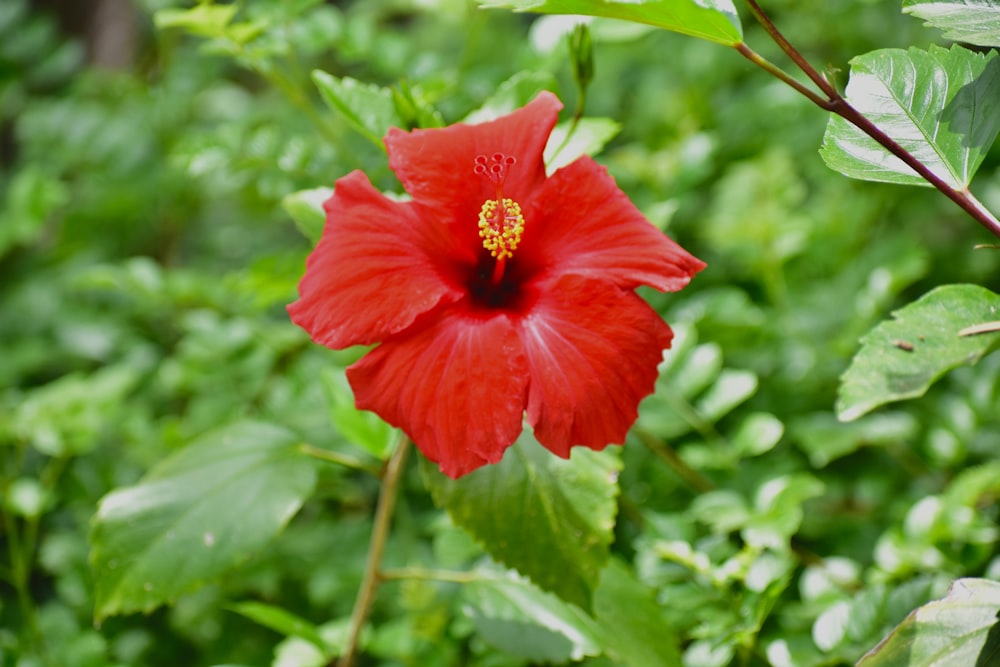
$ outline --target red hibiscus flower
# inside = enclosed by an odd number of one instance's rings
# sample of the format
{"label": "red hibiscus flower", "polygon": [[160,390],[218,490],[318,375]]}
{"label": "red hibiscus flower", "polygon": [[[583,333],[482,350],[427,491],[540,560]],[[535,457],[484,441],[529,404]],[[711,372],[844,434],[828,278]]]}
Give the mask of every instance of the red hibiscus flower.
{"label": "red hibiscus flower", "polygon": [[622,443],[637,414],[638,401],[652,392],[663,350],[671,345],[672,331],[633,290],[643,284],[666,292],[680,289],[705,265],[653,227],[627,198],[604,168],[585,156],[547,176],[542,153],[562,105],[547,91],[523,108],[491,122],[408,132],[392,128],[385,139],[391,167],[413,200],[402,202],[383,197],[358,170],[339,180],[325,207],[327,219],[322,238],[308,259],[299,299],[288,307],[292,319],[318,343],[338,350],[353,345],[380,344],[346,371],[358,405],[406,432],[426,457],[453,479],[499,459],[520,434],[525,413],[538,441],[559,457],[568,457],[573,444],[600,450],[610,443]]}

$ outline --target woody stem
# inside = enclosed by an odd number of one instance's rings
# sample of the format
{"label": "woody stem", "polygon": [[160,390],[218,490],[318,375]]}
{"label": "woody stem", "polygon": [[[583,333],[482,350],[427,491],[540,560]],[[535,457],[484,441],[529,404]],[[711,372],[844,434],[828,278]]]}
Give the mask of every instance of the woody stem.
{"label": "woody stem", "polygon": [[352,667],[357,653],[361,632],[370,612],[377,587],[381,580],[380,565],[382,556],[387,540],[396,498],[410,442],[404,435],[386,466],[381,484],[381,490],[377,506],[364,575],[352,613],[348,639],[343,653],[336,665],[340,667]]}
{"label": "woody stem", "polygon": [[764,28],[773,40],[823,94],[821,95],[812,92],[776,67],[769,63],[742,43],[735,48],[752,62],[783,81],[805,96],[820,108],[840,116],[866,134],[899,159],[929,183],[954,202],[993,235],[1000,237],[1000,221],[966,189],[953,187],[903,147],[856,109],[839,93],[834,84],[813,67],[779,30],[755,0],[745,0],[753,15]]}

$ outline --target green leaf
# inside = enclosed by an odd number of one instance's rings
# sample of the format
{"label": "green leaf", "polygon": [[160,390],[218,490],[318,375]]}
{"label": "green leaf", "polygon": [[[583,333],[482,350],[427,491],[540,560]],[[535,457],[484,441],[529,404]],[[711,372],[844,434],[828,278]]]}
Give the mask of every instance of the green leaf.
{"label": "green leaf", "polygon": [[493,558],[526,576],[543,589],[585,609],[590,608],[594,585],[609,555],[609,546],[613,539],[618,493],[617,476],[621,466],[617,450],[593,451],[575,447],[570,461],[557,457],[542,447],[527,430],[506,453],[500,463],[484,467],[458,480],[451,480],[428,467],[427,480],[436,503],[447,509],[455,523],[475,537]]}
{"label": "green leaf", "polygon": [[320,70],[313,70],[312,77],[324,100],[330,108],[342,114],[347,121],[361,134],[380,148],[385,149],[382,139],[391,127],[402,127],[403,123],[397,111],[391,89],[361,82],[349,77],[338,78]]}
{"label": "green leaf", "polygon": [[330,198],[333,192],[332,188],[315,188],[299,191],[285,196],[282,200],[282,206],[295,223],[301,233],[315,245],[320,240],[325,224],[325,213],[322,206],[323,202]]}
{"label": "green leaf", "polygon": [[229,609],[263,626],[273,630],[288,637],[299,637],[308,641],[321,651],[329,654],[329,648],[315,625],[282,608],[258,602],[249,601],[230,605]]}
{"label": "green leaf", "polygon": [[1000,296],[982,287],[973,285],[950,285],[936,288],[916,301],[893,313],[894,318],[881,323],[861,339],[861,348],[842,377],[837,405],[837,415],[843,421],[851,421],[883,404],[923,395],[931,384],[947,371],[960,365],[974,363],[1000,344],[1000,332],[963,336],[958,333],[965,327],[1000,319]]}
{"label": "green leaf", "polygon": [[878,414],[847,424],[840,422],[831,414],[825,411],[801,416],[792,421],[791,430],[795,442],[809,458],[811,466],[820,468],[865,446],[889,445],[914,439],[919,431],[918,421],[912,416],[902,412],[887,412]]}
{"label": "green leaf", "polygon": [[714,383],[698,400],[695,404],[696,411],[704,418],[713,424],[736,407],[750,398],[757,391],[758,381],[756,374],[751,371],[727,369],[723,369]]}
{"label": "green leaf", "polygon": [[500,84],[495,92],[483,103],[481,107],[471,112],[463,118],[462,122],[473,124],[489,121],[510,113],[517,109],[526,105],[544,90],[549,90],[555,88],[557,83],[552,74],[545,72],[521,71]]}
{"label": "green leaf", "polygon": [[784,433],[784,423],[771,413],[755,412],[746,417],[733,437],[730,444],[731,448],[739,455],[745,457],[757,456],[771,450],[780,440]]}
{"label": "green leaf", "polygon": [[30,477],[21,477],[11,481],[5,490],[5,494],[2,503],[3,507],[14,515],[27,518],[36,518],[42,515],[47,505],[52,499],[50,495],[38,480]]}
{"label": "green leaf", "polygon": [[353,394],[343,371],[328,368],[321,371],[321,382],[330,408],[331,420],[342,436],[353,444],[367,451],[381,460],[386,460],[392,452],[397,440],[396,431],[373,412],[360,410],[356,408]]}
{"label": "green leaf", "polygon": [[574,128],[571,120],[558,124],[552,131],[544,152],[547,171],[551,173],[584,155],[594,155],[600,152],[608,142],[620,132],[622,126],[610,118],[581,118]]}
{"label": "green leaf", "polygon": [[476,581],[464,587],[465,608],[482,640],[505,652],[533,662],[565,662],[599,654],[601,650],[594,635],[597,630],[593,620],[576,607],[568,604],[524,581],[510,577],[505,579],[487,579]]}
{"label": "green leaf", "polygon": [[445,126],[445,122],[442,116],[419,86],[413,86],[404,79],[391,89],[396,112],[404,122],[406,127],[432,128]]}
{"label": "green leaf", "polygon": [[758,488],[754,501],[753,514],[741,533],[746,543],[757,547],[768,548],[779,551],[787,547],[789,538],[797,532],[804,517],[802,505],[806,500],[822,495],[825,490],[825,485],[809,473],[802,472],[783,475],[769,480]]}
{"label": "green leaf", "polygon": [[594,599],[595,618],[597,622],[598,637],[608,656],[629,667],[658,667],[681,664],[677,632],[669,626],[660,608],[647,588],[642,585],[622,563],[612,559],[602,574]]}
{"label": "green leaf", "polygon": [[91,529],[92,559],[96,589],[96,618],[137,611],[148,611],[204,584],[255,552],[280,532],[313,489],[316,475],[312,460],[298,453],[299,438],[285,429],[266,423],[240,422],[209,433],[156,466],[135,486],[115,490],[101,500]]}
{"label": "green leaf", "polygon": [[123,414],[122,408],[155,361],[144,353],[136,353],[123,362],[105,366],[88,375],[77,373],[68,374],[26,393],[24,398],[13,411],[12,429],[17,436],[31,443],[37,451],[47,456],[62,457],[89,453],[100,444],[102,437]]}
{"label": "green leaf", "polygon": [[730,0],[645,0],[639,3],[632,0],[476,0],[485,8],[507,8],[516,11],[529,11],[538,13],[584,15],[612,18],[646,24],[729,46],[735,46],[742,43],[742,29],[736,9]]}
{"label": "green leaf", "polygon": [[1000,5],[994,0],[903,0],[903,11],[925,20],[927,25],[943,30],[944,37],[956,41],[985,46],[1000,46]]}
{"label": "green leaf", "polygon": [[61,182],[49,176],[38,168],[30,166],[19,171],[9,182],[3,194],[6,203],[0,208],[0,257],[4,256],[11,247],[32,242],[40,235],[46,222],[55,211],[66,203],[69,197],[66,186]]}
{"label": "green leaf", "polygon": [[[882,49],[853,58],[847,100],[894,140],[953,188],[962,189],[967,187],[1000,130],[1000,69],[994,52],[984,56],[956,45],[948,50],[932,45],[929,51],[918,50]],[[850,177],[866,180],[928,186],[927,182],[876,142],[839,116],[831,116],[820,153],[829,167]]]}
{"label": "green leaf", "polygon": [[917,608],[881,642],[858,662],[858,667],[930,667],[940,665],[956,665],[981,666],[995,665],[1000,659],[1000,622],[997,611],[1000,606],[1000,584],[989,580],[966,578],[954,582],[945,597]]}
{"label": "green leaf", "polygon": [[[297,636],[290,636],[278,643],[274,650],[274,660],[271,667],[323,667],[331,664],[331,657],[343,654],[350,631],[350,618],[334,619],[316,628],[326,648],[322,650],[312,642]],[[361,648],[365,647],[370,639],[367,627],[361,634]]]}
{"label": "green leaf", "polygon": [[236,4],[217,5],[201,3],[191,9],[180,9],[168,8],[157,11],[154,15],[154,24],[158,29],[175,28],[182,28],[194,34],[206,37],[220,37],[224,35],[227,27],[234,17],[238,9]]}

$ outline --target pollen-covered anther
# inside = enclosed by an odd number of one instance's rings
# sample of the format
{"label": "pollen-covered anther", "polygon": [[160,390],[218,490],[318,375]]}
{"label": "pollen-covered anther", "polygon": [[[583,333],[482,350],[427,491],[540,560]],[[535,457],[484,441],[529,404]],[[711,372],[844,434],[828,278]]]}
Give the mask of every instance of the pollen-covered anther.
{"label": "pollen-covered anther", "polygon": [[521,240],[524,229],[524,220],[520,205],[511,199],[505,198],[501,200],[490,199],[484,202],[479,215],[478,227],[483,246],[495,259],[506,259],[512,257]]}

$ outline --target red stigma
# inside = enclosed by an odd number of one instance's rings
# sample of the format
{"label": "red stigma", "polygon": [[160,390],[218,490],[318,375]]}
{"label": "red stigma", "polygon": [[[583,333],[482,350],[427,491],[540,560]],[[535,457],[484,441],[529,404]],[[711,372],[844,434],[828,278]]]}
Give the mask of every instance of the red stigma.
{"label": "red stigma", "polygon": [[476,156],[473,169],[474,173],[488,178],[490,182],[498,187],[502,187],[507,177],[509,168],[516,163],[516,158],[498,152],[489,157],[481,154]]}

